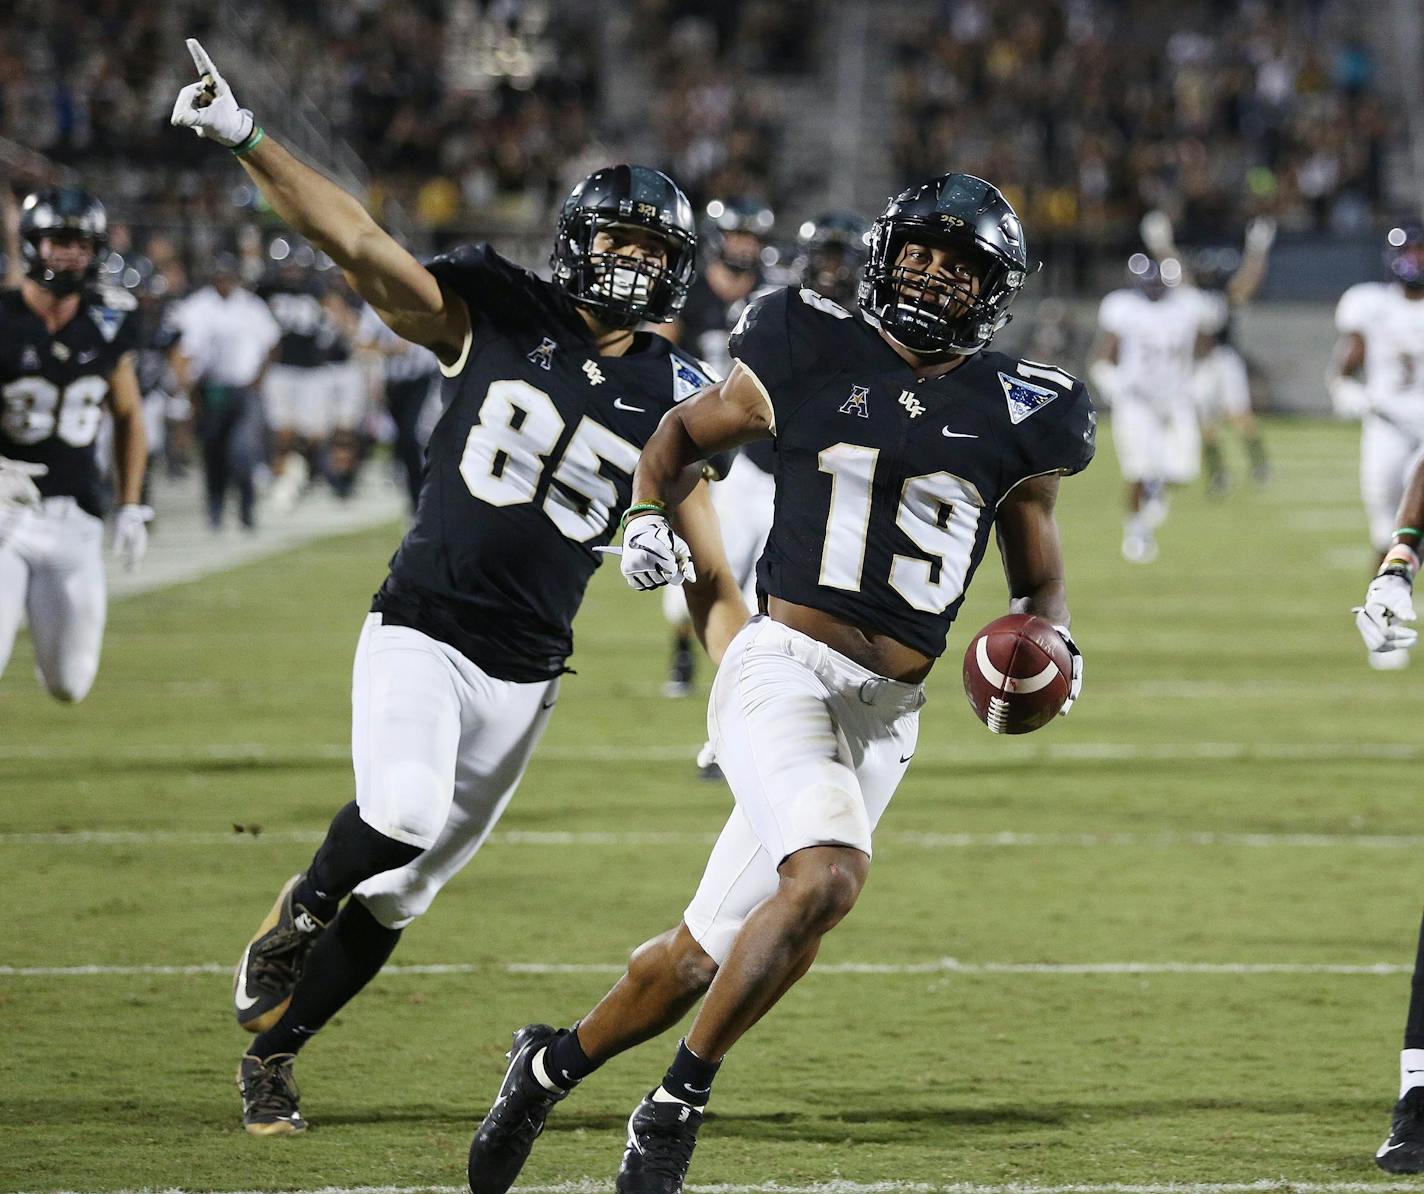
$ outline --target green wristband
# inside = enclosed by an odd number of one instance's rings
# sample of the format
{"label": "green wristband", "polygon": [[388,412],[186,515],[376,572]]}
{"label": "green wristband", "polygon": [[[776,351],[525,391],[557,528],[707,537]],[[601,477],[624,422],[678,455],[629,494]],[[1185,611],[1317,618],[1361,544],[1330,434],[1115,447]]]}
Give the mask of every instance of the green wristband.
{"label": "green wristband", "polygon": [[241,157],[252,151],[265,137],[265,133],[261,126],[254,124],[253,130],[245,140],[238,144],[230,147],[232,153],[236,156]]}
{"label": "green wristband", "polygon": [[657,499],[633,504],[623,515],[620,521],[620,530],[625,529],[631,518],[639,514],[657,514],[666,518],[668,512],[666,504]]}
{"label": "green wristband", "polygon": [[1411,527],[1401,527],[1394,530],[1393,535],[1396,538],[1402,535],[1412,535],[1419,539],[1424,533],[1419,528]]}

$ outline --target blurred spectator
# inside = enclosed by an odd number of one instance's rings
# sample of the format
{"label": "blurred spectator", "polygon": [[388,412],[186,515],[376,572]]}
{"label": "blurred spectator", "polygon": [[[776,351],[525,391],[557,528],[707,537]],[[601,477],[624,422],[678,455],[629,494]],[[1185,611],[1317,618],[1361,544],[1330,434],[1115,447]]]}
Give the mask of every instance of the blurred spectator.
{"label": "blurred spectator", "polygon": [[174,317],[181,334],[172,360],[181,385],[196,396],[198,434],[202,447],[209,527],[221,529],[228,488],[237,489],[240,525],[249,530],[255,528],[256,472],[264,457],[264,430],[260,387],[272,352],[282,332],[263,301],[239,285],[239,262],[231,254],[222,254],[212,262],[212,283],[183,301]]}

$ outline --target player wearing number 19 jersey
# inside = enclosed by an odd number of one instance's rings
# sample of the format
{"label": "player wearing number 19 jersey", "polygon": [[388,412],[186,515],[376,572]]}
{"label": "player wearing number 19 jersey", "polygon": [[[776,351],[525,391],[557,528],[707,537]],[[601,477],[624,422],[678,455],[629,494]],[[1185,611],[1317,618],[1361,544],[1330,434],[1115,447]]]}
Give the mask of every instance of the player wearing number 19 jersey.
{"label": "player wearing number 19 jersey", "polygon": [[[292,1066],[296,1052],[383,966],[403,930],[474,855],[509,802],[549,719],[572,646],[571,623],[593,570],[628,506],[637,453],[667,412],[709,381],[694,362],[639,325],[670,320],[684,301],[693,270],[695,235],[689,200],[657,170],[623,164],[595,172],[577,186],[561,208],[548,283],[483,248],[466,247],[423,266],[380,229],[356,200],[263,135],[196,41],[188,44],[203,79],[180,92],[172,120],[231,146],[278,216],[330,256],[392,331],[435,352],[446,379],[446,410],[433,432],[417,511],[362,629],[352,677],[355,800],[337,813],[308,870],[289,880],[244,952],[234,979],[234,1008],[240,1025],[259,1034],[238,1065],[245,1127],[256,1136],[303,1130]],[[700,466],[688,470],[690,517],[684,521],[700,576],[688,595],[695,624],[715,657],[746,620],[746,607],[726,570]]]}
{"label": "player wearing number 19 jersey", "polygon": [[624,536],[623,572],[640,589],[677,580],[679,552],[663,516],[677,505],[675,478],[695,455],[755,439],[775,438],[775,520],[758,573],[761,611],[729,646],[713,683],[708,719],[716,755],[737,802],[679,926],[634,952],[627,976],[570,1031],[532,1025],[518,1032],[511,1069],[471,1148],[469,1174],[473,1194],[505,1194],[552,1105],[601,1062],[676,1023],[705,992],[705,999],[662,1082],[633,1111],[617,1183],[618,1194],[679,1194],[716,1073],[729,1048],[813,965],[822,936],[851,910],[869,871],[873,831],[915,752],[923,681],[938,657],[992,529],[997,535],[1014,610],[1049,617],[1070,644],[1061,552],[1053,512],[1059,475],[1079,472],[1094,455],[1094,412],[1081,383],[1054,368],[984,351],[1032,268],[1016,214],[995,187],[967,175],[945,175],[902,193],[875,222],[856,313],[807,290],[780,290],[752,304],[730,340],[734,365],[727,379],[675,410],[645,447],[635,476],[633,517]]}
{"label": "player wearing number 19 jersey", "polygon": [[25,199],[20,224],[26,271],[17,290],[0,291],[0,480],[19,479],[22,484],[0,487],[0,673],[6,667],[22,617],[27,613],[38,671],[48,691],[61,701],[76,702],[86,695],[98,670],[106,609],[102,548],[104,497],[94,442],[106,407],[114,416],[119,505],[114,546],[134,565],[143,552],[147,512],[139,503],[147,452],[140,393],[133,363],[137,340],[133,298],[122,292],[101,291],[93,285],[106,234],[105,209],[94,197],[76,186],[37,192]]}

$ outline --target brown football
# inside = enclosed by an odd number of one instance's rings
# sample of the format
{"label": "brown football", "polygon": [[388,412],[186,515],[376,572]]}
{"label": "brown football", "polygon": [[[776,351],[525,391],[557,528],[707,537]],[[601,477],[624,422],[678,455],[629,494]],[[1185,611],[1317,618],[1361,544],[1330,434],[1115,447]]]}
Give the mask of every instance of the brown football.
{"label": "brown football", "polygon": [[1044,726],[1059,713],[1071,689],[1072,658],[1065,642],[1049,621],[1031,614],[1009,614],[990,622],[969,643],[964,657],[963,680],[966,694],[976,714],[993,733],[1025,734]]}

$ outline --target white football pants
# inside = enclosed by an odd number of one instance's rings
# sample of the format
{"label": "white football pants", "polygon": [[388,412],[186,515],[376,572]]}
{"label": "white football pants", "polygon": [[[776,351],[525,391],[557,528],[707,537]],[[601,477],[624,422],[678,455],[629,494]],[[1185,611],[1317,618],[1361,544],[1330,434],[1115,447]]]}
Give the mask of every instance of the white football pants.
{"label": "white football pants", "polygon": [[871,854],[871,835],[906,771],[916,743],[923,688],[882,678],[822,643],[761,615],[752,619],[731,643],[718,671],[709,701],[708,732],[737,805],[713,848],[698,890],[683,915],[691,934],[715,961],[722,963],[748,914],[778,889],[778,866],[792,852],[815,845],[847,845]]}
{"label": "white football pants", "polygon": [[1424,452],[1424,427],[1412,427],[1368,412],[1362,419],[1360,472],[1362,500],[1366,511],[1372,545],[1381,553],[1387,550],[1393,537],[1397,508],[1415,464]]}
{"label": "white football pants", "polygon": [[1130,398],[1115,399],[1111,408],[1112,438],[1123,479],[1128,482],[1163,482],[1183,484],[1194,480],[1200,472],[1200,428],[1195,404],[1188,395],[1179,401],[1166,403],[1148,402]]}
{"label": "white football pants", "polygon": [[38,507],[0,509],[0,675],[8,663],[22,618],[27,615],[40,680],[51,695],[64,702],[81,701],[90,689],[98,671],[107,607],[103,560],[103,523],[67,497],[45,498]]}
{"label": "white football pants", "polygon": [[427,910],[437,894],[474,856],[507,806],[547,725],[560,680],[520,683],[493,678],[452,647],[411,628],[383,625],[379,612],[367,616],[357,647],[353,672],[352,748],[358,808],[364,821],[387,836],[425,850],[406,866],[371,877],[354,890],[380,924],[400,929]]}

